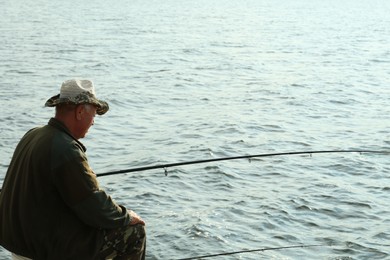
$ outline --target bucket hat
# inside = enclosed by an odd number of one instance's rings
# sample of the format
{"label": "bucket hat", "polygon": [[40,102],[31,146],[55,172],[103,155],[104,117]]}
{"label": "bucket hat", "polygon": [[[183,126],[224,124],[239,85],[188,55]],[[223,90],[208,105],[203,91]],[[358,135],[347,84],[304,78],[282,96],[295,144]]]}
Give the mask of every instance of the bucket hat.
{"label": "bucket hat", "polygon": [[89,80],[85,80],[71,79],[63,82],[60,90],[60,94],[54,96],[47,100],[45,104],[46,107],[54,107],[61,104],[91,104],[97,106],[97,111],[96,111],[98,115],[102,115],[106,113],[109,109],[108,103],[104,101],[97,99],[95,95],[95,89],[93,83]]}

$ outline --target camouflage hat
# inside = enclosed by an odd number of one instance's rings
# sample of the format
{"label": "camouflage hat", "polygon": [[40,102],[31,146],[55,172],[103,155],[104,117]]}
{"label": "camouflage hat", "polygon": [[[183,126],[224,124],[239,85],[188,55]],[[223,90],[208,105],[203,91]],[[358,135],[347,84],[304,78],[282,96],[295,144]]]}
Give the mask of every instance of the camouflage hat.
{"label": "camouflage hat", "polygon": [[92,81],[88,80],[81,80],[71,79],[63,82],[61,87],[60,94],[52,97],[46,101],[45,106],[48,107],[52,107],[56,106],[60,104],[92,104],[96,106],[98,115],[103,115],[108,111],[109,107],[107,102],[97,99],[95,95],[95,90]]}

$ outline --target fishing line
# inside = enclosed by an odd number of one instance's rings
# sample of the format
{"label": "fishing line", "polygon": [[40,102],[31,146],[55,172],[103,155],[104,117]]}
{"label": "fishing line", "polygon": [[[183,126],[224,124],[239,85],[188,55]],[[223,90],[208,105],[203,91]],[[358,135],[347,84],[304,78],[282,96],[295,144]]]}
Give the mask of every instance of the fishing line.
{"label": "fishing line", "polygon": [[255,252],[259,252],[270,251],[287,249],[300,248],[319,247],[324,247],[328,245],[318,244],[314,244],[316,245],[297,245],[278,247],[268,247],[257,249],[245,250],[229,252],[215,254],[211,254],[199,256],[194,256],[194,257],[175,259],[178,260],[188,260],[199,259],[210,258],[214,257],[231,255],[238,254],[248,253]]}
{"label": "fishing line", "polygon": [[126,173],[144,171],[155,169],[164,169],[165,176],[169,175],[168,174],[167,168],[171,167],[187,165],[196,164],[206,163],[220,161],[232,160],[245,159],[257,158],[261,157],[286,156],[308,154],[311,156],[313,154],[336,153],[372,153],[389,154],[390,151],[368,150],[362,150],[356,149],[358,150],[328,150],[306,151],[285,152],[275,153],[258,154],[252,155],[247,155],[228,157],[216,158],[200,160],[162,164],[127,169],[109,172],[97,174],[97,178],[98,177],[113,175]]}

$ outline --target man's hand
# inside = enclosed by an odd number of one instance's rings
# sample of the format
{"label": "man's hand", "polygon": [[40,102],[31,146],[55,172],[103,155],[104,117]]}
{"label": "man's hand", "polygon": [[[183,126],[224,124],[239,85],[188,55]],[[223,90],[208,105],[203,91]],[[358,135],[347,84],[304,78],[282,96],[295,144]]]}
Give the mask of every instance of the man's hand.
{"label": "man's hand", "polygon": [[130,214],[131,220],[130,225],[134,225],[138,224],[145,225],[145,223],[136,213],[131,210],[128,210],[129,216]]}

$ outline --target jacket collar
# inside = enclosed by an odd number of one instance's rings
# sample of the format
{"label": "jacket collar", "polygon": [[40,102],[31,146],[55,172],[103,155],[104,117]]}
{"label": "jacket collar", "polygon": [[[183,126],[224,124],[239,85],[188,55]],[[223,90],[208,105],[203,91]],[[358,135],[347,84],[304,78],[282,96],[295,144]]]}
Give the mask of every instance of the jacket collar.
{"label": "jacket collar", "polygon": [[53,127],[54,127],[70,136],[75,141],[79,144],[83,151],[84,152],[86,152],[86,147],[71,134],[69,130],[62,122],[55,118],[51,118],[47,124]]}

